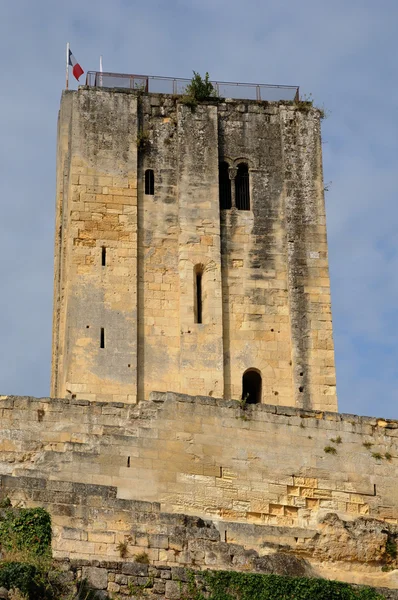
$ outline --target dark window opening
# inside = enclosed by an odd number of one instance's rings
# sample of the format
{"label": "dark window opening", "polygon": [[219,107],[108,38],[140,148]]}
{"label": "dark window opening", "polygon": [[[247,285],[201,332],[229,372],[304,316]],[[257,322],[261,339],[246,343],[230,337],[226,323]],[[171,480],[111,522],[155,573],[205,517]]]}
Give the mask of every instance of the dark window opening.
{"label": "dark window opening", "polygon": [[250,202],[249,179],[249,175],[248,166],[243,163],[238,165],[236,178],[235,179],[236,208],[240,210],[250,210]]}
{"label": "dark window opening", "polygon": [[202,324],[202,285],[202,271],[196,271],[195,276],[195,293],[196,291],[195,298],[195,323]]}
{"label": "dark window opening", "polygon": [[104,328],[101,328],[100,331],[100,348],[105,348],[105,335]]}
{"label": "dark window opening", "polygon": [[231,209],[232,204],[231,187],[231,181],[229,175],[229,165],[225,162],[221,162],[219,165],[219,195],[220,209],[223,210],[227,209]]}
{"label": "dark window opening", "polygon": [[260,374],[258,371],[250,369],[243,374],[242,381],[242,400],[244,400],[249,404],[261,403],[262,385],[262,379]]}
{"label": "dark window opening", "polygon": [[106,248],[104,247],[102,247],[102,266],[106,266]]}
{"label": "dark window opening", "polygon": [[151,169],[147,169],[145,172],[145,195],[154,195],[154,171]]}

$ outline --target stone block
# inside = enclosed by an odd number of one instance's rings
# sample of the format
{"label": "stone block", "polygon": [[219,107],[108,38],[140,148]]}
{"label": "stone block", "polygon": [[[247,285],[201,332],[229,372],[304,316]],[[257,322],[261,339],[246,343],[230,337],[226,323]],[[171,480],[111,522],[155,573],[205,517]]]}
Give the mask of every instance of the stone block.
{"label": "stone block", "polygon": [[175,581],[188,582],[189,580],[188,574],[186,569],[183,567],[172,567],[171,569],[172,579]]}
{"label": "stone block", "polygon": [[120,585],[114,582],[109,582],[108,584],[107,591],[110,593],[118,593],[120,590]]}
{"label": "stone block", "polygon": [[165,590],[165,596],[167,600],[180,600],[181,596],[181,585],[176,581],[166,581]]}
{"label": "stone block", "polygon": [[122,566],[122,573],[126,575],[129,575],[137,577],[146,577],[148,574],[148,565],[135,562],[131,562],[129,563],[124,563]]}
{"label": "stone block", "polygon": [[108,574],[106,569],[95,567],[82,567],[82,578],[87,580],[87,581],[92,587],[96,589],[103,590],[107,589],[108,585]]}

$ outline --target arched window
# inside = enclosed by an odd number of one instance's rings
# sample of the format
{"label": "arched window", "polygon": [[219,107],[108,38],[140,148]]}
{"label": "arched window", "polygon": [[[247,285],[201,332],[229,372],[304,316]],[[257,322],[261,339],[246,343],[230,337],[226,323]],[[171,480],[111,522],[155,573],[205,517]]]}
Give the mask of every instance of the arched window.
{"label": "arched window", "polygon": [[238,165],[236,178],[235,179],[236,208],[240,210],[250,210],[250,201],[249,178],[249,173],[247,164],[242,163]]}
{"label": "arched window", "polygon": [[145,195],[154,195],[154,171],[151,169],[147,169],[145,172]]}
{"label": "arched window", "polygon": [[196,265],[194,269],[194,322],[198,324],[203,324],[203,269],[202,265]]}
{"label": "arched window", "polygon": [[232,205],[231,190],[231,181],[229,175],[229,165],[225,162],[221,162],[219,165],[219,196],[220,208],[221,210],[230,209]]}
{"label": "arched window", "polygon": [[246,399],[246,403],[253,404],[261,402],[262,390],[262,381],[261,374],[257,370],[253,369],[249,369],[243,374],[242,381],[242,400]]}

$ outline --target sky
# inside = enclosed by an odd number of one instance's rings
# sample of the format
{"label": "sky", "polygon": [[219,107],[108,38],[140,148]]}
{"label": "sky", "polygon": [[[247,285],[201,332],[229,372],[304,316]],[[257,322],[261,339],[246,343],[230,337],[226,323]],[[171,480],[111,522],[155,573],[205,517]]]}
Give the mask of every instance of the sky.
{"label": "sky", "polygon": [[398,70],[397,51],[398,3],[394,0],[283,0],[166,0],[0,0],[0,46],[3,76],[0,93],[0,394],[48,396],[51,352],[56,127],[60,96],[65,83],[65,44],[69,40],[72,51],[85,70],[97,70],[102,53],[105,71],[181,77],[190,77],[194,69],[216,80],[299,85],[303,97],[311,94],[318,106],[325,107],[328,117],[323,123],[323,149],[329,252],[339,408],[341,412],[398,418],[398,210],[396,181],[398,174]]}

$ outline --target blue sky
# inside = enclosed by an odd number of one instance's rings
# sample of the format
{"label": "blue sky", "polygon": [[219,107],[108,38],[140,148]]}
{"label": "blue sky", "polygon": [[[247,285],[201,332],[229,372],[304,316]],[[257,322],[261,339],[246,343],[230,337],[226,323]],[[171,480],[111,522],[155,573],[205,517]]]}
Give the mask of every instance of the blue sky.
{"label": "blue sky", "polygon": [[339,406],[341,411],[398,418],[398,218],[397,195],[398,153],[398,84],[397,49],[398,3],[394,0],[317,0],[270,2],[266,0],[147,0],[139,2],[132,0],[0,0],[0,50],[2,55],[0,172],[0,394],[48,395],[49,383],[51,332],[56,123],[61,91],[64,85],[64,57],[66,40],[85,71],[98,69],[99,55],[104,55],[104,70],[119,72],[189,77],[193,69],[220,80],[300,85],[302,94],[310,94],[331,114],[323,123],[324,181],[332,183],[326,197]]}

